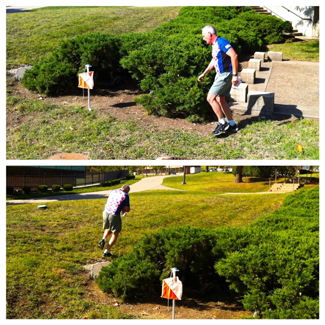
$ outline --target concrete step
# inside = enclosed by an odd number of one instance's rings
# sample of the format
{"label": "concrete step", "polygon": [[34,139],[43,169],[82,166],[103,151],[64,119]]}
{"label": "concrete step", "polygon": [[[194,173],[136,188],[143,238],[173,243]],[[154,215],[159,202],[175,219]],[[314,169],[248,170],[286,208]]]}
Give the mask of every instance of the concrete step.
{"label": "concrete step", "polygon": [[273,184],[269,191],[271,192],[284,193],[293,192],[297,190],[301,187],[299,184],[281,183],[275,183],[277,184]]}

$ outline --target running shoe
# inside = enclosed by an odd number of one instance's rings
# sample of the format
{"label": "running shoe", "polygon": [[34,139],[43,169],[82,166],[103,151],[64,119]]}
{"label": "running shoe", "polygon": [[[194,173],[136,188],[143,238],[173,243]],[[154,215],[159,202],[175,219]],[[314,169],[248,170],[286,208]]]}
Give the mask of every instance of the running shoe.
{"label": "running shoe", "polygon": [[111,257],[112,255],[109,251],[105,251],[107,252],[104,252],[102,256],[103,258],[106,257]]}
{"label": "running shoe", "polygon": [[229,127],[229,123],[227,122],[223,123],[225,124],[218,123],[217,127],[216,128],[212,133],[213,136],[217,136],[223,134],[227,131]]}
{"label": "running shoe", "polygon": [[238,132],[239,128],[237,124],[236,124],[232,126],[230,124],[229,127],[227,131],[234,133]]}
{"label": "running shoe", "polygon": [[103,239],[101,239],[98,244],[98,247],[101,249],[103,249],[105,244],[105,240]]}

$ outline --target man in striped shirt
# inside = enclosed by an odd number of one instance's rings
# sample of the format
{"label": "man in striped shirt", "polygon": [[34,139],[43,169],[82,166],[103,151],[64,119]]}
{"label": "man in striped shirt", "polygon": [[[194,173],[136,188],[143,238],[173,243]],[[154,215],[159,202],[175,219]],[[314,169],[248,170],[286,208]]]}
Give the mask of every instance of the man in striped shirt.
{"label": "man in striped shirt", "polygon": [[105,245],[107,237],[112,235],[104,252],[102,257],[107,257],[111,256],[110,250],[117,240],[118,236],[122,229],[121,213],[123,214],[130,211],[130,202],[128,192],[129,194],[130,188],[128,185],[123,185],[120,189],[112,190],[108,198],[105,206],[103,212],[103,226],[104,232],[103,237],[98,244],[99,248],[103,249]]}
{"label": "man in striped shirt", "polygon": [[[214,68],[216,72],[215,80],[208,93],[207,100],[218,118],[218,124],[216,128],[212,133],[215,137],[228,131],[237,132],[238,128],[232,117],[232,113],[226,100],[230,93],[231,87],[238,84],[238,58],[235,51],[227,40],[218,36],[214,27],[207,25],[202,30],[202,36],[204,41],[208,44],[212,45],[212,59],[204,72],[198,77],[198,81],[202,81],[206,74]],[[227,118],[228,122],[226,121],[225,117]]]}

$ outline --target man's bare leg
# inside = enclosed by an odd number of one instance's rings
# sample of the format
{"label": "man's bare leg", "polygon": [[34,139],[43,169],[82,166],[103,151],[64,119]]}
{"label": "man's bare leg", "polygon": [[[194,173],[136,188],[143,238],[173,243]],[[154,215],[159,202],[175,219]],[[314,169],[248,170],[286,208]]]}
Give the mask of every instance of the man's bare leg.
{"label": "man's bare leg", "polygon": [[209,93],[207,96],[207,100],[210,105],[212,108],[214,112],[217,116],[219,121],[224,118],[224,116],[221,105],[220,104],[217,100],[217,99],[219,96],[212,94]]}

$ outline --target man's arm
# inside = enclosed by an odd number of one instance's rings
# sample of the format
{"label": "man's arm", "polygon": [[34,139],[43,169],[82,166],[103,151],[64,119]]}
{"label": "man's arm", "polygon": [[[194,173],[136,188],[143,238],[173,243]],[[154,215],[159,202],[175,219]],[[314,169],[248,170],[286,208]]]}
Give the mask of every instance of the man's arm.
{"label": "man's arm", "polygon": [[[233,74],[238,74],[238,56],[234,49],[232,48],[231,48],[225,53],[231,58],[231,62],[233,70]],[[238,82],[238,76],[233,76],[233,80],[232,81],[235,86]]]}
{"label": "man's arm", "polygon": [[201,82],[206,75],[207,74],[214,68],[214,59],[212,59],[209,64],[205,71],[198,77],[198,81],[200,81]]}
{"label": "man's arm", "polygon": [[122,213],[125,213],[130,211],[130,206],[124,206],[122,209]]}

